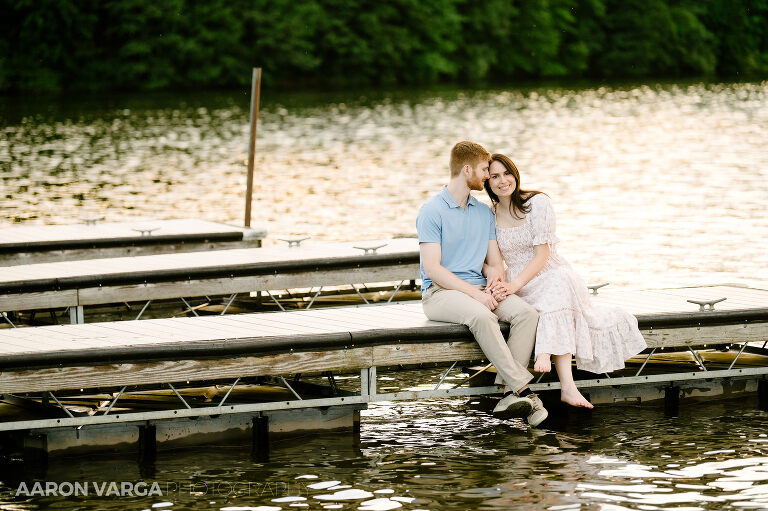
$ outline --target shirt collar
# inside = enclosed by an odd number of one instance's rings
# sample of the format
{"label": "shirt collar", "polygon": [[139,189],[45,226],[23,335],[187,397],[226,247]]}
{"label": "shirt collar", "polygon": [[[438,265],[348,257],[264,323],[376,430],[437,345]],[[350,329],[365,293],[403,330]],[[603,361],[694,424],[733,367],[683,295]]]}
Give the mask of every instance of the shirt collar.
{"label": "shirt collar", "polygon": [[[445,201],[449,208],[456,208],[460,207],[456,202],[448,191],[446,186],[444,185],[440,193],[441,198]],[[471,192],[468,197],[467,205],[476,206],[478,203],[477,199],[471,195]]]}

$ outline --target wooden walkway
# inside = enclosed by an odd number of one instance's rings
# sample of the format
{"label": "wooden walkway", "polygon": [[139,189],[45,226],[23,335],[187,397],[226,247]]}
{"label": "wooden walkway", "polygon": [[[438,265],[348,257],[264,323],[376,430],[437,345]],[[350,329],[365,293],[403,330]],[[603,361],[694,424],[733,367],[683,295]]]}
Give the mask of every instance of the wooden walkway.
{"label": "wooden walkway", "polygon": [[[0,393],[29,392],[194,380],[212,380],[238,377],[346,370],[386,365],[480,359],[483,355],[467,328],[461,325],[428,321],[423,314],[420,302],[405,302],[389,305],[362,306],[279,313],[262,313],[215,317],[179,318],[0,330]],[[729,286],[603,293],[594,298],[603,303],[623,304],[636,315],[649,347],[690,346],[741,343],[768,339],[768,291]],[[685,299],[692,293],[707,299],[727,298],[715,312],[700,312]]]}
{"label": "wooden walkway", "polygon": [[47,262],[122,256],[244,247],[259,247],[267,232],[262,228],[246,228],[196,219],[174,219],[170,220],[151,220],[70,225],[16,226],[0,229],[0,265],[7,266]]}
{"label": "wooden walkway", "polygon": [[[418,243],[414,237],[390,240],[340,243],[305,243],[298,247],[265,247],[257,249],[238,249],[35,264],[0,268],[0,311],[41,310],[57,308],[211,295],[224,295],[256,291],[409,280],[417,279],[419,262]],[[383,246],[374,253],[365,253],[365,249]]]}

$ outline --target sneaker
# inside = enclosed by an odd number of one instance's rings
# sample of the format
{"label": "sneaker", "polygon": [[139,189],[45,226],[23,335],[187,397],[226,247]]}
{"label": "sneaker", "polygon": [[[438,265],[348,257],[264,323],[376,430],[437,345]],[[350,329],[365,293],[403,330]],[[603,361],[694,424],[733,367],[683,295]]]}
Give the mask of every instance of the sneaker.
{"label": "sneaker", "polygon": [[525,397],[516,396],[513,392],[507,392],[497,404],[492,413],[499,418],[504,419],[515,417],[525,417],[532,413],[534,409],[532,401]]}
{"label": "sneaker", "polygon": [[548,416],[548,411],[545,409],[541,400],[535,393],[531,393],[525,396],[533,405],[532,410],[526,418],[528,423],[533,427],[537,426],[545,420]]}

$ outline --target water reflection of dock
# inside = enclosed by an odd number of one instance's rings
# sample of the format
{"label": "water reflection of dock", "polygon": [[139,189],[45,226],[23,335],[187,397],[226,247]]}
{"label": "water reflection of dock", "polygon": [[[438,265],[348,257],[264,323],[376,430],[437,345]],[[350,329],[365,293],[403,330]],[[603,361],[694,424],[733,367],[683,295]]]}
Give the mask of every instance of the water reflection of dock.
{"label": "water reflection of dock", "polygon": [[[377,390],[377,370],[405,365],[480,360],[484,356],[465,326],[427,321],[418,301],[383,305],[210,317],[178,318],[11,329],[0,331],[0,392],[8,405],[25,413],[4,416],[0,429],[23,443],[53,451],[100,442],[113,445],[109,431],[118,431],[117,440],[154,448],[155,442],[182,442],[229,430],[252,436],[256,446],[263,446],[273,423],[283,431],[355,425],[360,407],[376,402],[494,394],[500,389],[493,385],[452,387],[442,382],[430,390],[419,387],[382,393]],[[640,291],[601,291],[594,299],[623,305],[636,314],[650,351],[623,373],[580,380],[580,385],[598,403],[625,400],[641,402],[663,398],[671,407],[683,398],[697,396],[740,396],[758,391],[765,401],[768,358],[744,360],[744,353],[764,354],[764,343],[768,338],[768,291],[730,286]],[[654,359],[673,351],[689,352],[693,364],[656,364]],[[149,391],[163,391],[166,400],[155,400],[150,410],[138,397]],[[704,303],[725,298],[713,311],[701,311],[687,299]],[[355,374],[353,390],[343,388],[335,378]],[[533,386],[538,391],[557,390],[557,383],[542,381]],[[269,384],[277,394],[252,392],[256,384]],[[726,360],[711,356],[711,349],[728,349]],[[188,389],[207,388],[220,384],[216,393]]]}

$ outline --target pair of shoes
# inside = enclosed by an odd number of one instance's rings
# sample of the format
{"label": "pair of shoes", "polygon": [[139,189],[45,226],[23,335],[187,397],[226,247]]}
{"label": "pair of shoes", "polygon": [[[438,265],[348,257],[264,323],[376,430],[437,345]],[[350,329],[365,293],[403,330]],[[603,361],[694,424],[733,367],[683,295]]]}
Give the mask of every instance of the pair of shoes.
{"label": "pair of shoes", "polygon": [[532,427],[536,427],[548,417],[548,411],[545,409],[541,400],[535,393],[530,393],[524,397],[532,402],[532,412],[526,417],[527,421]]}
{"label": "pair of shoes", "polygon": [[533,402],[526,397],[520,397],[510,391],[506,393],[493,409],[493,415],[499,418],[504,419],[515,417],[526,417],[533,412]]}

